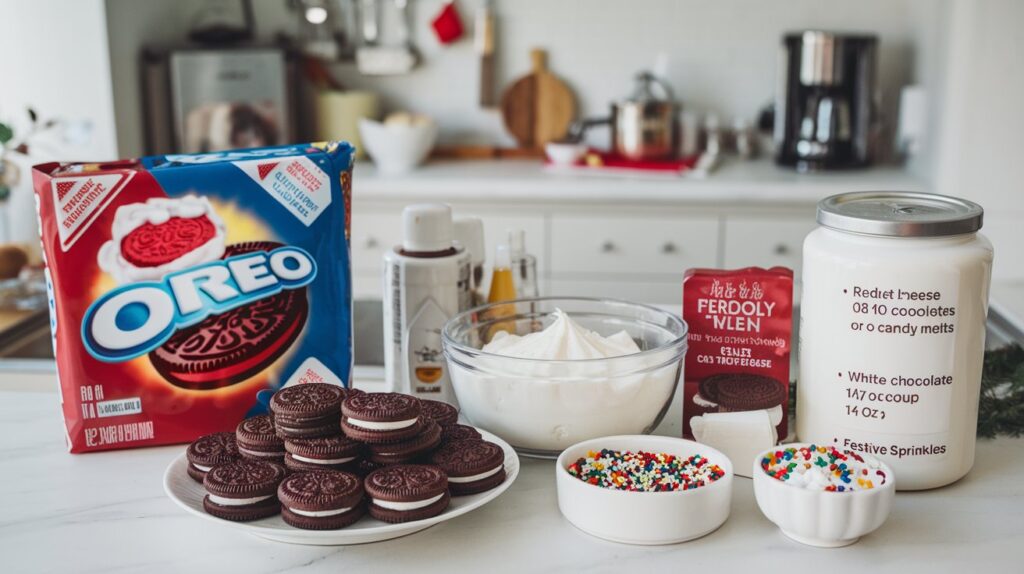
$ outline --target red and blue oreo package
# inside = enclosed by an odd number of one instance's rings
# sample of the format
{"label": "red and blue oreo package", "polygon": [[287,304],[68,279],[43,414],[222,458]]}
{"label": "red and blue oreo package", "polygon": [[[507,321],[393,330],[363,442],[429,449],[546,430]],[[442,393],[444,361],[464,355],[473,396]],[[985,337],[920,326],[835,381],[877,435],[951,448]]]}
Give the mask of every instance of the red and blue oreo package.
{"label": "red and blue oreo package", "polygon": [[185,442],[207,433],[232,429],[242,418],[263,411],[269,394],[283,386],[308,382],[347,383],[352,367],[349,226],[353,148],[347,143],[320,143],[191,155],[167,155],[101,164],[45,164],[36,166],[34,176],[51,308],[51,325],[69,447],[72,453]]}

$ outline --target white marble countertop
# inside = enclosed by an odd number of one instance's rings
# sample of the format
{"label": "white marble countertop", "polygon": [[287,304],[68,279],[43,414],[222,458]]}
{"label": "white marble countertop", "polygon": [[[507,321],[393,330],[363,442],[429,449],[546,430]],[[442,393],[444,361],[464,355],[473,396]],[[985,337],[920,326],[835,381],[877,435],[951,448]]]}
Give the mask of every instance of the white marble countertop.
{"label": "white marble countertop", "polygon": [[0,524],[0,570],[7,572],[244,572],[248,574],[297,571],[308,572],[577,572],[665,571],[670,572],[737,572],[741,567],[764,572],[787,572],[815,568],[828,572],[1020,572],[1024,558],[1024,440],[981,441],[973,473],[955,485],[936,491],[898,494],[892,516],[883,527],[851,547],[829,550],[806,547],[786,539],[755,507],[750,479],[736,479],[731,517],[719,530],[699,540],[663,547],[637,547],[604,542],[574,529],[557,511],[552,462],[523,459],[521,475],[508,492],[478,511],[401,539],[353,547],[308,547],[270,542],[196,519],[177,508],[162,492],[162,471],[185,447],[178,446],[78,455],[66,454],[56,394],[4,392],[0,394],[0,492],[4,493]]}
{"label": "white marble countertop", "polygon": [[751,203],[814,205],[821,197],[847,191],[881,189],[922,190],[925,183],[899,167],[885,167],[824,173],[798,174],[792,169],[779,167],[767,159],[748,161],[728,159],[705,179],[658,175],[593,173],[577,170],[568,171],[544,167],[540,160],[446,160],[432,161],[407,174],[392,176],[380,175],[371,162],[357,162],[355,172],[355,201],[406,201],[420,196],[435,201],[523,202],[569,202],[580,201],[610,203],[707,203],[720,204]]}

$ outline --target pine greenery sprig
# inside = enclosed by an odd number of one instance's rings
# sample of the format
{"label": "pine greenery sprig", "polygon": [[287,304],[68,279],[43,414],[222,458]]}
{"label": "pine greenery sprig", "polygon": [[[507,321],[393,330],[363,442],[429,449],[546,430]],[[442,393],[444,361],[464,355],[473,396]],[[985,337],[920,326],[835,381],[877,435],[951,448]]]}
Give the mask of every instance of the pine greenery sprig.
{"label": "pine greenery sprig", "polygon": [[986,352],[982,378],[977,431],[979,437],[992,438],[1002,435],[1016,437],[1024,435],[1024,350],[1018,345],[1011,345],[999,349]]}
{"label": "pine greenery sprig", "polygon": [[[977,436],[984,438],[993,438],[999,436],[1024,437],[1024,348],[1018,345],[1011,345],[999,349],[987,351],[985,355],[981,385],[977,430]],[[796,413],[796,381],[792,381],[790,387],[789,408],[791,413]]]}

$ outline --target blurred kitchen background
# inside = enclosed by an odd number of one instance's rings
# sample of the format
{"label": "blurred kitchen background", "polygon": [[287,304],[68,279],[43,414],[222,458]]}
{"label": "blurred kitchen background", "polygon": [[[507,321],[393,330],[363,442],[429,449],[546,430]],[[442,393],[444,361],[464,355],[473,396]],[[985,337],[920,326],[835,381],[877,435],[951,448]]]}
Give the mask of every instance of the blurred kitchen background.
{"label": "blurred kitchen background", "polygon": [[[524,230],[526,251],[536,257],[540,294],[605,296],[678,306],[685,268],[787,265],[800,272],[802,238],[814,227],[815,203],[833,192],[876,189],[924,190],[970,198],[987,209],[984,230],[996,247],[994,306],[1024,316],[1024,148],[1024,40],[1024,3],[1014,0],[719,0],[455,0],[0,0],[0,124],[4,142],[0,241],[21,245],[30,264],[38,259],[29,165],[49,159],[100,160],[154,153],[209,150],[328,138],[352,139],[371,156],[356,163],[353,204],[353,276],[358,301],[380,299],[382,253],[400,242],[402,206],[423,201],[448,201],[458,214],[482,217],[486,245],[477,258],[488,258],[511,231]],[[19,257],[0,247],[0,272],[21,267]]]}

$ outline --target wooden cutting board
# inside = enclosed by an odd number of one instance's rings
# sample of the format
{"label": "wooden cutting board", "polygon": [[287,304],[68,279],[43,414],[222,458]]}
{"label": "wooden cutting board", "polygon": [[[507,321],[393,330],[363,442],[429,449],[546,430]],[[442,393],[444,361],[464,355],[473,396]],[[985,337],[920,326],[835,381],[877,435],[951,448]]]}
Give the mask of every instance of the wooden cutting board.
{"label": "wooden cutting board", "polygon": [[538,148],[549,142],[564,138],[576,114],[576,105],[574,95],[565,83],[547,69],[547,53],[543,50],[535,49],[531,51],[532,72],[516,81],[503,92],[501,106],[505,127],[522,148]]}

